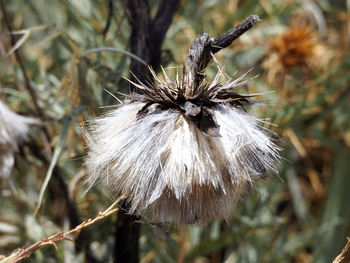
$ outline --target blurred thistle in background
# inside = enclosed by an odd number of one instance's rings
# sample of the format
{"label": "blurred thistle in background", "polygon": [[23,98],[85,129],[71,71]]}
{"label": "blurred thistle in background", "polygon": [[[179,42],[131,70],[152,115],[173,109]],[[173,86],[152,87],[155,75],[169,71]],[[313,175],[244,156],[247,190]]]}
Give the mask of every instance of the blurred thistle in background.
{"label": "blurred thistle in background", "polygon": [[0,100],[0,177],[9,178],[15,161],[15,154],[19,148],[19,144],[23,142],[28,139],[28,135],[29,125],[37,124],[41,123],[38,120],[31,118],[24,117],[15,113],[10,109]]}
{"label": "blurred thistle in background", "polygon": [[267,79],[271,84],[277,78],[279,74],[285,74],[294,69],[307,69],[311,70],[317,67],[325,67],[328,63],[332,52],[322,43],[318,34],[313,28],[300,18],[296,17],[290,22],[289,28],[286,31],[279,34],[276,37],[271,39],[269,43],[268,56],[264,62],[263,66],[267,69]]}

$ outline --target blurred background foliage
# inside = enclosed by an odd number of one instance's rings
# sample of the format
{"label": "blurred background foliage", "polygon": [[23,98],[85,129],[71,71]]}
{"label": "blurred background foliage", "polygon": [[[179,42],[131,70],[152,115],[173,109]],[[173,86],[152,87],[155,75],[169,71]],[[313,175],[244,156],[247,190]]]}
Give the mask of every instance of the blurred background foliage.
{"label": "blurred background foliage", "polygon": [[[280,164],[279,175],[257,183],[240,201],[230,222],[217,221],[209,225],[171,228],[169,238],[162,239],[164,229],[143,223],[140,241],[140,262],[331,262],[345,244],[345,238],[350,232],[350,117],[350,53],[350,2],[343,0],[321,0],[317,1],[277,0],[241,1],[183,0],[163,43],[162,64],[170,72],[183,63],[190,45],[198,33],[206,32],[213,37],[222,34],[251,14],[258,14],[262,21],[233,44],[216,55],[228,74],[241,74],[253,67],[251,75],[260,74],[248,87],[248,92],[275,92],[264,96],[267,104],[249,109],[252,114],[266,119],[275,125],[270,127],[283,138],[283,159]],[[15,189],[11,189],[5,180],[0,180],[0,254],[7,255],[14,249],[31,244],[46,236],[70,227],[71,210],[58,198],[63,192],[60,184],[53,183],[46,192],[39,212],[33,215],[50,162],[58,167],[67,187],[69,197],[76,206],[76,213],[83,219],[93,217],[116,199],[107,189],[95,188],[85,195],[83,158],[85,154],[84,142],[81,136],[80,124],[108,110],[108,106],[119,102],[108,93],[128,92],[129,84],[121,77],[127,77],[131,56],[129,38],[130,29],[123,6],[119,1],[115,1],[112,20],[107,32],[108,1],[76,0],[46,0],[12,1],[3,1],[17,45],[12,46],[3,18],[0,25],[0,98],[16,111],[26,116],[43,118],[49,138],[41,128],[33,127],[30,133],[31,142],[23,145],[16,157],[16,165],[11,178]],[[113,262],[114,215],[88,229],[91,253],[102,262]],[[27,262],[84,262],[86,250],[74,248],[74,243],[65,241],[58,243],[58,251],[51,247],[38,250]],[[25,83],[22,70],[13,53],[13,48],[17,49],[43,115],[39,116]],[[208,79],[213,77],[216,67],[212,65],[207,69]],[[35,153],[36,148],[43,149],[45,156],[40,158]],[[149,5],[156,6],[159,1],[153,0]],[[51,157],[57,151],[57,162]]]}

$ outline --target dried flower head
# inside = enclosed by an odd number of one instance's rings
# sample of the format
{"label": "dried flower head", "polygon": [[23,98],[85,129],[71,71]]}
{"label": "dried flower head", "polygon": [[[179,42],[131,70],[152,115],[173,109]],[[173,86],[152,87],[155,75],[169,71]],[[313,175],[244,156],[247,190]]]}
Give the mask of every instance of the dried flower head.
{"label": "dried flower head", "polygon": [[267,54],[267,58],[262,65],[267,69],[269,83],[275,81],[277,74],[286,73],[295,68],[303,68],[310,69],[327,64],[331,56],[331,52],[327,48],[319,39],[317,32],[313,30],[312,26],[296,18],[294,18],[291,23],[289,29],[270,40]]}
{"label": "dried flower head", "polygon": [[9,178],[14,164],[14,155],[18,148],[18,144],[27,138],[29,124],[39,124],[39,121],[34,119],[21,116],[17,114],[10,109],[0,100],[0,177]]}
{"label": "dried flower head", "polygon": [[86,162],[89,174],[88,181],[90,185],[98,179],[105,185],[112,187],[116,192],[125,194],[129,197],[131,213],[141,214],[147,211],[155,222],[173,222],[180,224],[205,223],[217,218],[227,218],[231,215],[237,200],[246,187],[256,179],[265,177],[267,168],[275,170],[274,164],[278,156],[278,149],[266,134],[267,130],[261,126],[261,121],[251,116],[245,111],[244,106],[250,104],[252,95],[239,95],[234,90],[247,84],[249,80],[243,80],[245,75],[235,80],[229,79],[224,85],[218,84],[222,74],[220,69],[212,84],[203,82],[194,89],[188,89],[178,80],[172,81],[164,71],[163,77],[159,77],[152,71],[156,84],[147,86],[139,82],[133,84],[144,93],[127,95],[128,99],[117,108],[106,115],[92,122],[86,137],[90,149]]}
{"label": "dried flower head", "polygon": [[[146,85],[136,78],[133,84],[141,92],[125,96],[126,100],[114,110],[92,122],[85,136],[90,149],[86,162],[89,175],[87,181],[91,185],[97,180],[110,187],[118,193],[127,194],[130,205],[130,213],[139,214],[148,213],[154,223],[169,222],[180,224],[207,223],[217,218],[229,218],[242,192],[258,178],[265,178],[267,168],[275,170],[275,162],[279,157],[278,149],[269,137],[269,131],[262,126],[262,121],[249,115],[245,110],[246,106],[253,103],[251,99],[254,95],[244,95],[234,92],[238,88],[246,85],[250,80],[244,80],[246,74],[237,79],[230,78],[221,85],[220,81],[224,73],[212,54],[228,46],[242,34],[253,26],[260,19],[253,14],[236,27],[216,38],[211,38],[205,33],[198,35],[191,45],[183,70],[183,77],[180,81],[177,73],[175,80],[171,80],[163,69],[163,77],[158,76],[151,70],[154,83]],[[220,69],[211,84],[205,81],[204,70],[212,58]]]}

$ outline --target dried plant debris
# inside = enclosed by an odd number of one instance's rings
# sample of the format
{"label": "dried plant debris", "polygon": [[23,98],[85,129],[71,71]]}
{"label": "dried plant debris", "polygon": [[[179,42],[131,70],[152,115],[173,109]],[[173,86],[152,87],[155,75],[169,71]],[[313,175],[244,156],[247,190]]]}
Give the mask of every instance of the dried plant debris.
{"label": "dried plant debris", "polygon": [[269,131],[261,126],[261,121],[245,112],[245,106],[251,104],[251,95],[240,95],[233,90],[247,84],[248,80],[244,80],[245,75],[235,80],[230,79],[222,85],[218,82],[223,73],[220,69],[212,84],[203,82],[189,93],[179,80],[172,81],[164,71],[163,77],[159,77],[152,71],[155,81],[155,85],[145,85],[139,81],[133,84],[144,93],[127,95],[128,99],[117,108],[91,123],[85,136],[90,149],[86,162],[89,173],[88,182],[91,186],[96,180],[129,197],[131,213],[142,214],[147,211],[155,222],[172,222],[179,224],[205,223],[217,218],[229,218],[233,211],[236,202],[245,188],[258,178],[265,178],[267,168],[276,171],[275,162],[279,159],[278,148],[268,136]]}
{"label": "dried plant debris", "polygon": [[10,109],[0,100],[0,177],[9,178],[15,161],[14,156],[15,153],[18,149],[18,145],[22,142],[27,139],[29,125],[34,124],[39,124],[38,120],[21,116],[17,114]]}

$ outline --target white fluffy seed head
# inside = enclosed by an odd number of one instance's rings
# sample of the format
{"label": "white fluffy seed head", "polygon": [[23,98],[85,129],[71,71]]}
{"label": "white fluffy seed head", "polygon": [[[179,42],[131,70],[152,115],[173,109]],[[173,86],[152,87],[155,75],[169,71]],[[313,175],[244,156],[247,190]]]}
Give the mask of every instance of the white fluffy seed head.
{"label": "white fluffy seed head", "polygon": [[[116,109],[91,122],[85,135],[89,151],[86,162],[89,175],[87,181],[90,186],[97,180],[113,189],[117,193],[126,194],[130,203],[130,212],[138,215],[148,214],[154,222],[172,222],[178,224],[206,223],[218,218],[228,219],[232,213],[236,203],[245,188],[257,179],[266,176],[266,169],[276,170],[274,165],[279,158],[279,150],[269,137],[269,132],[261,126],[261,121],[249,115],[240,104],[224,101],[199,104],[197,100],[189,100],[194,106],[190,109],[181,102],[177,105],[170,105],[159,100],[147,100],[143,98],[127,100]],[[231,89],[232,85],[226,85]],[[154,88],[156,94],[158,88]]]}
{"label": "white fluffy seed head", "polygon": [[0,177],[9,178],[14,164],[14,154],[18,149],[18,144],[27,139],[28,130],[30,124],[39,124],[39,121],[34,119],[21,116],[17,114],[10,109],[0,100]]}

